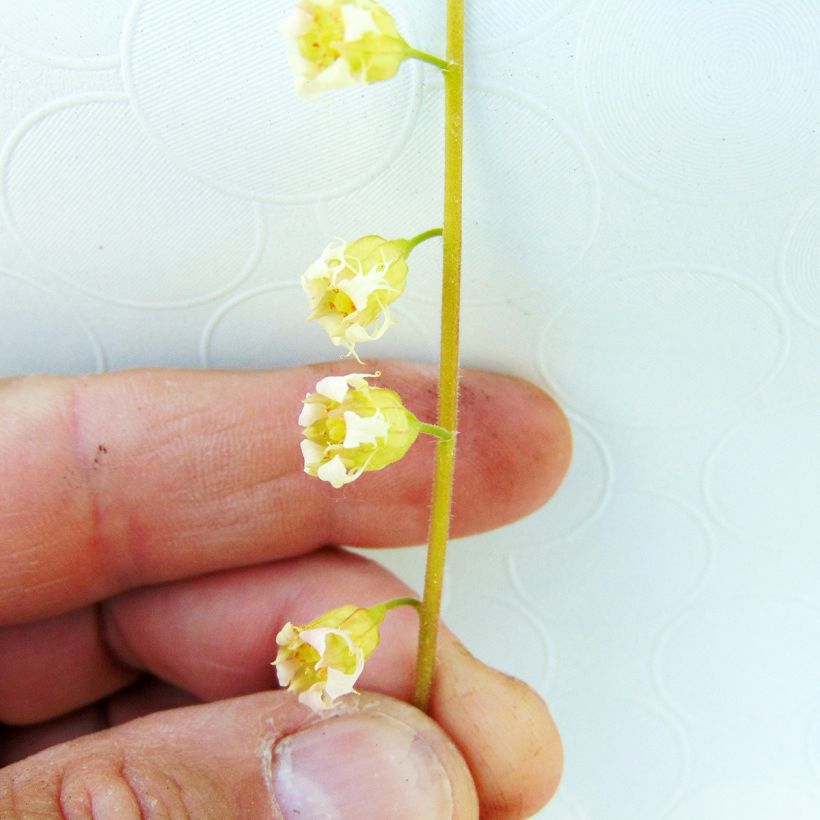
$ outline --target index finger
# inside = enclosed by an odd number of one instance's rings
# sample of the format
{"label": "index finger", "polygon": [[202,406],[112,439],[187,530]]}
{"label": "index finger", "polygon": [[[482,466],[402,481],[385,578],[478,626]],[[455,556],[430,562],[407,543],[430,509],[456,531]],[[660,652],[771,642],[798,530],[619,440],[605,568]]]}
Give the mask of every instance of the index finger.
{"label": "index finger", "polygon": [[[433,441],[421,440],[400,463],[379,474],[369,474],[339,491],[303,473],[296,419],[302,398],[322,375],[345,372],[351,366],[340,362],[273,372],[136,371],[86,377],[30,377],[0,381],[0,591],[0,624],[20,623],[57,614],[131,588],[302,553],[330,543],[366,546],[413,544],[425,540],[431,479]],[[453,535],[465,535],[504,524],[539,507],[556,489],[569,463],[570,442],[567,421],[553,402],[537,388],[516,378],[466,369],[462,382],[462,406],[454,498]],[[382,383],[401,394],[407,406],[422,420],[434,419],[436,386],[433,367],[384,362],[373,364],[385,373]]]}

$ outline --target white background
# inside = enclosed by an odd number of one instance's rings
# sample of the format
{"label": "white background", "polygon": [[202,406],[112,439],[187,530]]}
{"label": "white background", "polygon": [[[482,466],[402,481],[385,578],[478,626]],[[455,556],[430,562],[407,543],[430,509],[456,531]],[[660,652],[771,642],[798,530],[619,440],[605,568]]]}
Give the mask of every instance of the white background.
{"label": "white background", "polygon": [[[529,377],[555,394],[571,415],[577,455],[566,483],[550,506],[511,528],[452,545],[445,617],[479,655],[530,682],[549,699],[566,741],[566,776],[547,820],[758,820],[820,817],[820,9],[816,0],[471,0],[469,10],[466,172],[464,362]],[[328,358],[329,345],[319,329],[306,326],[298,275],[331,237],[375,232],[403,237],[440,223],[442,88],[433,68],[407,64],[392,82],[308,104],[294,96],[277,28],[289,5],[279,0],[0,0],[0,373],[105,371],[142,365],[260,368]],[[408,293],[395,311],[402,323],[371,349],[380,355],[434,360],[437,340],[437,242],[415,253]],[[418,47],[442,52],[441,2],[391,0],[402,32]],[[414,584],[421,576],[421,553],[402,549],[385,560]]]}

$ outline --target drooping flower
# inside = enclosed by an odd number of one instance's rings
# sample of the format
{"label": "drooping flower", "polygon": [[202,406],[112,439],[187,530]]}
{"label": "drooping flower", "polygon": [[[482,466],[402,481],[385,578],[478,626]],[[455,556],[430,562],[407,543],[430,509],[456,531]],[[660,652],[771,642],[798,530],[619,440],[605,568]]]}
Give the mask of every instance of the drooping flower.
{"label": "drooping flower", "polygon": [[332,242],[302,276],[302,285],[308,296],[311,310],[308,320],[315,320],[327,332],[334,345],[345,347],[350,355],[356,356],[355,344],[380,338],[393,323],[388,306],[404,292],[408,270],[407,257],[413,246],[412,241],[402,239],[386,240],[379,236],[369,235],[347,244],[339,240]]}
{"label": "drooping flower", "polygon": [[280,685],[297,694],[298,700],[316,711],[332,708],[337,698],[352,692],[366,661],[379,645],[380,637],[379,628],[389,610],[402,605],[420,606],[415,599],[401,598],[366,609],[350,605],[333,609],[304,626],[297,626],[287,622],[275,639],[280,648],[274,663]]}
{"label": "drooping flower", "polygon": [[295,75],[297,91],[304,96],[311,96],[332,89],[387,80],[396,74],[403,60],[415,53],[399,33],[392,17],[382,6],[372,0],[300,0],[290,16],[281,27],[281,32],[288,42],[290,66]]}
{"label": "drooping flower", "polygon": [[445,436],[445,432],[419,421],[403,404],[398,394],[388,389],[371,387],[366,378],[376,378],[379,374],[350,374],[345,376],[327,376],[317,383],[315,392],[307,394],[299,418],[304,437],[301,443],[305,471],[338,488],[353,481],[366,471],[380,470],[402,458],[422,431]]}

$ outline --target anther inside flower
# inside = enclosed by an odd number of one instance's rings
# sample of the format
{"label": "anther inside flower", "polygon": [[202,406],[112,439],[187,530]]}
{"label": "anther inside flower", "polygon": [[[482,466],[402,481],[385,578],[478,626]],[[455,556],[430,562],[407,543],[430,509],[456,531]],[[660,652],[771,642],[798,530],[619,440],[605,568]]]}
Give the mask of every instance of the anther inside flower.
{"label": "anther inside flower", "polygon": [[296,78],[297,91],[304,96],[311,96],[332,89],[387,80],[396,74],[403,60],[412,54],[412,50],[400,35],[392,17],[382,6],[371,0],[301,0],[280,30],[289,43],[289,62]]}
{"label": "anther inside flower", "polygon": [[366,609],[350,605],[334,609],[301,627],[287,622],[275,639],[280,648],[274,663],[280,685],[297,694],[300,701],[316,711],[332,708],[337,698],[352,692],[366,661],[379,645],[380,638],[379,627],[390,609],[403,605],[419,606],[419,602],[413,599],[397,599]]}
{"label": "anther inside flower", "polygon": [[349,355],[355,355],[356,343],[379,339],[393,323],[389,311],[389,305],[404,292],[408,268],[406,258],[413,246],[411,241],[401,239],[388,241],[379,236],[371,235],[359,239],[348,245],[341,241],[332,242],[302,276],[302,285],[309,298],[311,312],[308,318],[319,323],[335,345],[347,348]]}
{"label": "anther inside flower", "polygon": [[305,471],[339,488],[359,477],[363,472],[380,470],[402,458],[422,431],[445,436],[445,432],[421,422],[405,408],[400,397],[394,391],[369,386],[366,378],[375,378],[379,374],[350,374],[346,376],[325,377],[317,383],[315,392],[307,394],[299,419],[305,437],[301,443]]}

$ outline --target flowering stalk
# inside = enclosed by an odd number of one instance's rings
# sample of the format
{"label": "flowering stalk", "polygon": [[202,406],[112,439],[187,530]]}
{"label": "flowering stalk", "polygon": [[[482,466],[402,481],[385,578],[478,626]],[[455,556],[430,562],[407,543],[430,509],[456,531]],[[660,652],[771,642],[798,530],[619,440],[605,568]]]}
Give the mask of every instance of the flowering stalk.
{"label": "flowering stalk", "polygon": [[[462,216],[464,14],[464,0],[447,0],[447,69],[443,72],[445,89],[445,155],[442,306],[438,412],[438,426],[455,433],[457,429]],[[451,509],[456,435],[448,439],[440,439],[437,444],[433,494],[423,600],[420,612],[420,626],[414,704],[426,712],[429,708],[436,653],[438,625]]]}
{"label": "flowering stalk", "polygon": [[[420,606],[419,648],[414,700],[419,709],[428,710],[433,677],[445,558],[451,509],[457,423],[462,216],[464,0],[447,0],[447,60],[414,50],[399,34],[391,15],[374,0],[300,0],[282,30],[289,43],[289,58],[300,94],[311,95],[335,88],[384,81],[394,76],[405,58],[419,59],[442,69],[445,85],[445,172],[443,229],[431,229],[410,239],[389,240],[370,234],[349,244],[334,241],[301,277],[311,305],[311,315],[337,344],[357,358],[355,343],[379,339],[392,324],[388,307],[404,291],[409,253],[421,242],[441,234],[444,238],[438,425],[425,424],[414,417],[394,392],[368,386],[366,373],[323,378],[306,398],[298,421],[303,428],[302,449],[306,471],[339,489],[365,472],[379,470],[401,459],[421,432],[438,437],[423,601]],[[332,611],[302,628],[287,623],[276,639],[281,649],[276,662],[281,684],[300,694],[300,700],[315,708],[325,708],[353,687],[366,659],[378,643],[378,627],[387,610],[384,605],[366,610],[351,605]]]}

